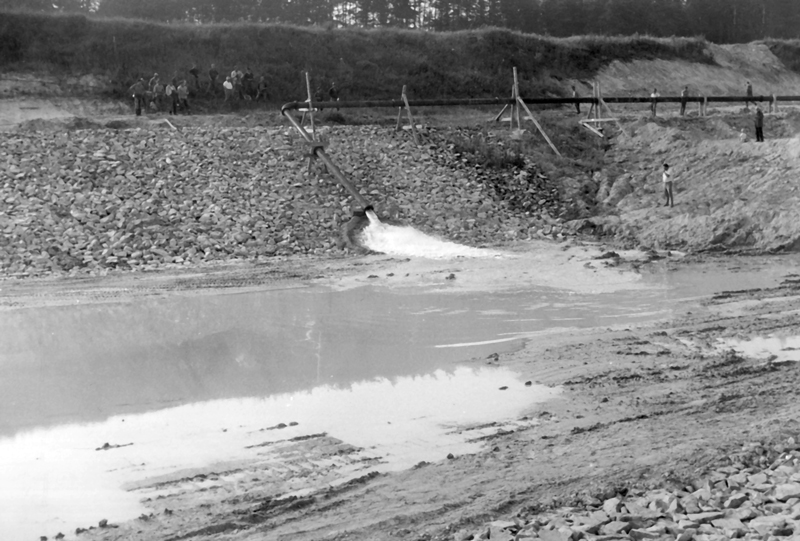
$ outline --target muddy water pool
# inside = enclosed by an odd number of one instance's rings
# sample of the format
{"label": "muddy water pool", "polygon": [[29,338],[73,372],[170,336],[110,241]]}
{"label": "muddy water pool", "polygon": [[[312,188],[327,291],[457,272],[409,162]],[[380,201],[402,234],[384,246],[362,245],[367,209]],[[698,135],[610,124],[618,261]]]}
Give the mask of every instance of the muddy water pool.
{"label": "muddy water pool", "polygon": [[0,343],[0,435],[9,435],[32,427],[99,420],[114,414],[139,412],[193,402],[299,391],[321,385],[346,386],[358,381],[426,374],[458,361],[518,347],[521,337],[562,327],[590,327],[650,319],[664,315],[663,293],[658,290],[583,296],[553,289],[520,292],[449,294],[443,293],[409,294],[371,288],[359,288],[341,292],[307,289],[151,299],[117,304],[96,304],[27,309],[0,314],[4,331]]}
{"label": "muddy water pool", "polygon": [[121,488],[148,478],[223,461],[252,459],[248,447],[264,439],[263,428],[286,424],[275,439],[325,432],[354,445],[370,448],[384,456],[383,470],[409,467],[420,460],[439,460],[449,452],[470,452],[478,447],[451,429],[455,426],[515,419],[536,404],[557,396],[558,390],[524,383],[509,369],[461,362],[515,349],[540,334],[571,328],[617,327],[667,318],[688,301],[717,291],[775,285],[786,272],[774,266],[768,269],[702,268],[647,274],[613,291],[582,293],[563,287],[541,286],[460,292],[427,288],[395,290],[371,285],[339,291],[314,287],[131,299],[126,302],[27,308],[0,312],[0,455],[0,527],[26,539],[95,524],[99,518],[124,521],[143,512],[137,495]]}

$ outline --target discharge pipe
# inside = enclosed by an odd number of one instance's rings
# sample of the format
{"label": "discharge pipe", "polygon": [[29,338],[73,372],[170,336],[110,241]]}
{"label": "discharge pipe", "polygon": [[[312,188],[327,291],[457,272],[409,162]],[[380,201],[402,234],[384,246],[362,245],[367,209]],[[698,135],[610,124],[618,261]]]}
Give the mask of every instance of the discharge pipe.
{"label": "discharge pipe", "polygon": [[328,169],[338,181],[361,206],[361,210],[355,210],[349,221],[341,229],[343,245],[364,250],[360,243],[360,232],[370,224],[370,218],[367,213],[371,212],[372,219],[377,219],[374,208],[346,178],[325,152],[323,144],[315,140],[296,120],[288,110],[296,108],[296,104],[288,104],[281,108],[282,115],[286,117],[311,147],[313,155],[321,159]]}
{"label": "discharge pipe", "polygon": [[296,104],[287,104],[282,107],[281,112],[291,123],[298,131],[301,135],[312,147],[312,151],[314,155],[323,161],[323,162],[336,179],[362,207],[363,211],[373,210],[373,207],[347,179],[326,153],[322,144],[314,140],[310,134],[297,122],[289,112],[290,109],[296,108]]}

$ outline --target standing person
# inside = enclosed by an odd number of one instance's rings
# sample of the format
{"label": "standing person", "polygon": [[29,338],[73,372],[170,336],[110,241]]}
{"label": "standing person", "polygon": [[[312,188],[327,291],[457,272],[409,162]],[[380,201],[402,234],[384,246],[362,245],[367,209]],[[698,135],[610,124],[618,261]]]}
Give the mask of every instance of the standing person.
{"label": "standing person", "polygon": [[244,95],[242,85],[242,79],[237,76],[239,75],[234,75],[231,79],[233,86],[233,91],[234,97],[238,100],[244,100]]}
{"label": "standing person", "polygon": [[[331,99],[331,101],[339,101],[340,97],[339,96],[339,92],[335,82],[332,82],[331,87],[330,87],[328,92],[329,96]],[[337,112],[339,110],[338,106],[337,108]]]}
{"label": "standing person", "polygon": [[684,86],[683,90],[681,92],[681,101],[680,116],[684,116],[685,114],[686,105],[688,100],[687,100],[689,93],[688,85]]}
{"label": "standing person", "polygon": [[244,93],[252,97],[254,93],[255,82],[254,75],[251,70],[249,66],[248,66],[242,77],[244,89]]}
{"label": "standing person", "polygon": [[759,105],[757,106],[754,120],[755,126],[756,138],[756,142],[764,142],[763,130],[764,115]]}
{"label": "standing person", "polygon": [[578,101],[577,100],[579,96],[577,91],[575,85],[571,85],[572,92],[572,96],[575,100],[576,115],[581,113],[580,108],[580,102]]}
{"label": "standing person", "polygon": [[194,88],[196,91],[199,87],[199,73],[200,73],[196,63],[195,64],[194,62],[192,67],[189,71],[190,75],[193,77],[194,81]]}
{"label": "standing person", "polygon": [[658,97],[660,97],[660,94],[658,93],[656,88],[654,88],[653,91],[650,96],[651,100],[651,116],[654,117],[656,116],[657,100]]}
{"label": "standing person", "polygon": [[243,100],[245,99],[244,86],[245,83],[244,78],[244,73],[240,69],[236,69],[236,80],[234,84],[238,95],[239,99]]}
{"label": "standing person", "polygon": [[178,97],[177,89],[171,80],[165,87],[165,93],[167,98],[169,110],[169,115],[177,115]]}
{"label": "standing person", "polygon": [[749,109],[749,103],[752,102],[755,106],[755,103],[752,98],[753,98],[753,89],[750,80],[746,81],[746,97],[745,106],[746,110]]}
{"label": "standing person", "polygon": [[[316,88],[315,89],[313,98],[315,103],[323,102],[324,100],[324,96],[322,86],[321,84],[317,84]],[[324,109],[320,108],[319,110],[321,111]]]}
{"label": "standing person", "polygon": [[187,81],[184,79],[178,88],[177,95],[178,93],[179,104],[181,109],[185,114],[189,114],[188,93]]}
{"label": "standing person", "polygon": [[223,83],[224,95],[224,102],[232,101],[233,98],[234,86],[229,75]]}
{"label": "standing person", "polygon": [[216,82],[219,75],[218,71],[215,67],[215,63],[212,63],[208,73],[210,81],[209,86],[209,90],[212,95],[216,95]]}
{"label": "standing person", "polygon": [[255,101],[258,101],[262,95],[264,97],[264,101],[266,102],[267,90],[267,84],[264,76],[260,76],[257,87],[257,92]]}
{"label": "standing person", "polygon": [[669,165],[665,162],[663,165],[662,181],[664,188],[664,193],[666,200],[665,206],[673,207],[674,200],[673,197],[673,182],[671,178],[671,173],[669,169]]}
{"label": "standing person", "polygon": [[234,89],[234,94],[238,96],[238,91],[240,82],[238,78],[238,69],[235,65],[234,67],[230,74],[230,79]]}
{"label": "standing person", "polygon": [[154,101],[156,105],[156,108],[159,112],[163,110],[165,99],[165,85],[158,80],[155,85],[153,89],[154,97]]}
{"label": "standing person", "polygon": [[129,88],[129,92],[131,93],[134,100],[135,110],[135,116],[141,116],[142,106],[146,107],[145,100],[145,85],[144,80],[145,79],[141,78]]}
{"label": "standing person", "polygon": [[159,79],[159,77],[158,73],[154,73],[154,74],[150,79],[148,83],[148,89],[152,91],[154,90],[155,85]]}

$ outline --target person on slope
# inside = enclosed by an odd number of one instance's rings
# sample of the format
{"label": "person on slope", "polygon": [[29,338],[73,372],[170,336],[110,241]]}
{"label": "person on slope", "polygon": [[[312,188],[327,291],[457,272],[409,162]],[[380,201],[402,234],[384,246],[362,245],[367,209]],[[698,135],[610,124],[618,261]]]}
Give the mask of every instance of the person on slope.
{"label": "person on slope", "polygon": [[657,98],[661,96],[660,95],[657,90],[658,89],[654,88],[653,91],[650,96],[651,100],[651,116],[654,117],[656,116],[657,100]]}
{"label": "person on slope", "polygon": [[579,96],[577,90],[574,84],[571,87],[572,92],[572,96],[576,101],[575,102],[576,114],[580,114],[581,113],[580,108],[580,102],[576,100],[579,98]]}
{"label": "person on slope", "polygon": [[664,188],[664,193],[666,200],[665,206],[673,207],[674,203],[673,194],[673,182],[671,176],[671,172],[667,163],[664,163],[663,166],[662,181]]}
{"label": "person on slope", "polygon": [[753,89],[750,81],[748,80],[746,83],[746,97],[745,106],[746,110],[749,109],[749,103],[752,102],[755,106],[755,103],[752,98],[753,98]]}
{"label": "person on slope", "polygon": [[684,86],[683,90],[681,92],[681,101],[680,116],[684,116],[685,114],[686,105],[688,100],[687,99],[689,95],[689,91],[688,86]]}
{"label": "person on slope", "polygon": [[764,119],[764,115],[759,105],[758,107],[757,105],[754,119],[756,138],[756,142],[764,142],[763,131]]}

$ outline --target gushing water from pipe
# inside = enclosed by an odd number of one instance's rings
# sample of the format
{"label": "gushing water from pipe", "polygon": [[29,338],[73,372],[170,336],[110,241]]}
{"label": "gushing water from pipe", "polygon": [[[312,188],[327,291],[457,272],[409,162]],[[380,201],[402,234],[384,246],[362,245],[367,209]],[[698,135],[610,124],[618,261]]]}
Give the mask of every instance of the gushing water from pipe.
{"label": "gushing water from pipe", "polygon": [[392,255],[418,257],[433,259],[449,259],[459,257],[482,258],[495,257],[500,254],[494,251],[466,246],[428,235],[410,226],[397,226],[381,222],[377,215],[371,210],[366,210],[366,215],[370,224],[361,232],[361,243],[366,247],[374,251]]}

